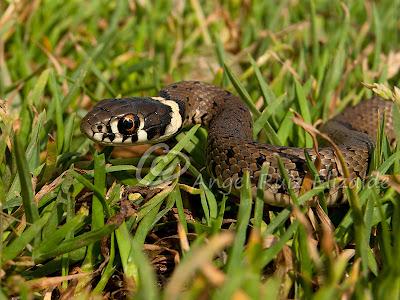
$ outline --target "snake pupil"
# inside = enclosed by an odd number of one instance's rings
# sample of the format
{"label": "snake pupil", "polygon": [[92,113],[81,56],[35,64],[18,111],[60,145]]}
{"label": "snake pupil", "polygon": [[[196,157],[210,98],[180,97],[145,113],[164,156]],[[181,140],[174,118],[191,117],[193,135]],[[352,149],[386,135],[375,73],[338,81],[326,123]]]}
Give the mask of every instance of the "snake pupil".
{"label": "snake pupil", "polygon": [[118,129],[121,134],[130,134],[134,133],[136,129],[135,122],[136,120],[134,115],[130,114],[128,115],[126,115],[118,121]]}

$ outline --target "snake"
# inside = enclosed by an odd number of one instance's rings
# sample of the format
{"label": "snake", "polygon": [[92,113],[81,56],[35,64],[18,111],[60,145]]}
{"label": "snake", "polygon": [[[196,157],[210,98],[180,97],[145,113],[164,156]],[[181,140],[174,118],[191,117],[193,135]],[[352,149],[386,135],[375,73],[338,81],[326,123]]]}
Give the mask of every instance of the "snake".
{"label": "snake", "polygon": [[[265,202],[273,206],[284,207],[293,204],[293,194],[300,195],[306,177],[311,175],[307,162],[307,155],[314,163],[318,157],[320,163],[317,172],[319,182],[326,182],[332,179],[347,177],[351,180],[358,178],[362,180],[367,178],[369,165],[376,140],[380,120],[385,119],[385,133],[389,141],[394,141],[395,137],[392,113],[394,104],[377,96],[361,101],[356,105],[348,107],[321,126],[320,131],[328,135],[336,145],[344,160],[348,173],[344,173],[344,168],[334,147],[330,144],[316,148],[301,148],[261,143],[253,140],[253,122],[251,113],[240,97],[223,88],[199,81],[184,81],[171,84],[161,89],[157,97],[135,97],[101,100],[81,119],[81,131],[96,143],[113,146],[147,144],[152,144],[167,140],[176,134],[183,128],[199,124],[208,129],[207,144],[205,148],[205,162],[209,174],[224,190],[241,181],[246,170],[249,174],[253,195],[257,190],[257,185],[264,167],[267,173],[265,186],[263,190]],[[342,188],[329,187],[325,191],[328,206],[339,205],[346,201]],[[283,165],[287,175],[286,180],[279,167]]]}

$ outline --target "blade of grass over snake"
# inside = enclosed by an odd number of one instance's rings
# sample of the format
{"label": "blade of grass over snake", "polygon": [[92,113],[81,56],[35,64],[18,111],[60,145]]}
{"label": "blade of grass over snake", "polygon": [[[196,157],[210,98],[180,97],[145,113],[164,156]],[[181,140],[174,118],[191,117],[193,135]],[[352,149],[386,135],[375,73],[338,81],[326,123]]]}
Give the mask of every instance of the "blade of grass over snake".
{"label": "blade of grass over snake", "polygon": [[159,206],[173,189],[175,185],[176,184],[174,184],[165,188],[160,192],[156,194],[153,198],[140,207],[140,209],[137,213],[136,218],[137,216],[137,221],[139,221],[152,211],[155,207]]}
{"label": "blade of grass over snake", "polygon": [[[338,184],[339,182],[335,179],[332,180],[327,182],[325,182],[315,187],[311,190],[306,192],[298,197],[298,201],[299,205],[304,205],[307,201],[311,199],[315,196],[329,188],[329,187],[333,185],[334,186]],[[266,236],[275,232],[277,228],[279,228],[289,217],[291,213],[291,208],[284,208],[274,219],[274,220],[269,223],[267,228],[264,234]]]}
{"label": "blade of grass over snake", "polygon": [[185,214],[183,204],[180,190],[179,185],[176,185],[174,189],[171,192],[171,198],[172,196],[175,200],[175,205],[177,209],[178,216],[178,220],[187,234],[188,230]]}
{"label": "blade of grass over snake", "polygon": [[229,258],[227,265],[227,272],[228,276],[232,276],[239,271],[243,267],[238,262],[242,262],[242,255],[246,237],[247,230],[250,218],[252,206],[252,198],[250,186],[250,179],[249,174],[246,170],[242,179],[242,185],[240,191],[240,200],[236,231],[236,236],[232,247],[230,251]]}
{"label": "blade of grass over snake", "polygon": [[[321,184],[321,181],[319,177],[319,173],[308,151],[304,150],[304,155],[306,159],[306,161],[307,167],[310,172],[311,176],[310,177],[313,181],[313,185],[317,185]],[[324,213],[328,213],[327,204],[327,200],[323,191],[319,194],[319,203],[324,211],[326,212]]]}
{"label": "blade of grass over snake", "polygon": [[283,105],[283,101],[285,100],[286,96],[287,95],[282,95],[279,97],[274,99],[263,111],[260,116],[254,123],[253,130],[253,135],[254,139],[256,139],[259,132],[266,126],[268,126],[266,123],[267,121],[274,113],[279,107]]}
{"label": "blade of grass over snake", "polygon": [[256,107],[250,95],[236,76],[230,69],[227,65],[224,65],[224,69],[230,81],[238,93],[241,98],[245,103],[255,117],[259,117],[260,113]]}
{"label": "blade of grass over snake", "polygon": [[[224,69],[233,86],[234,86],[241,98],[245,103],[252,113],[255,118],[260,118],[261,114],[256,107],[252,100],[250,95],[249,94],[240,82],[238,78],[231,71],[228,66],[224,65]],[[282,144],[274,130],[267,120],[266,119],[264,124],[263,124],[268,136],[268,138],[273,144],[278,145],[282,145]]]}
{"label": "blade of grass over snake", "polygon": [[295,194],[293,190],[291,180],[290,182],[289,176],[286,169],[280,156],[277,156],[278,166],[280,174],[282,177],[286,186],[290,197],[293,202],[294,205],[299,206],[299,203],[297,195]]}
{"label": "blade of grass over snake", "polygon": [[268,173],[268,169],[267,165],[263,165],[261,169],[261,171],[257,187],[257,193],[255,201],[254,214],[254,221],[253,219],[254,228],[257,228],[261,233],[261,228],[262,220],[264,213],[264,192]]}
{"label": "blade of grass over snake", "polygon": [[176,144],[157,164],[157,165],[153,167],[150,171],[144,178],[139,181],[139,185],[149,185],[162,171],[180,152],[184,147],[186,143],[188,143],[190,140],[194,135],[200,126],[201,125],[195,125],[187,132],[185,137]]}

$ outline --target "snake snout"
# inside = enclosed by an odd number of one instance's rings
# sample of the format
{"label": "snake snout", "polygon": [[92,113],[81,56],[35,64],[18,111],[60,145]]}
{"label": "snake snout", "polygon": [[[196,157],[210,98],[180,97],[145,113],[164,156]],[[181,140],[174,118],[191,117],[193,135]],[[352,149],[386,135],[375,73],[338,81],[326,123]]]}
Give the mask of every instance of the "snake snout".
{"label": "snake snout", "polygon": [[90,124],[87,120],[87,116],[85,116],[82,120],[81,124],[80,125],[80,129],[82,133],[89,137],[92,137],[93,135],[92,129]]}
{"label": "snake snout", "polygon": [[81,132],[91,139],[95,141],[100,142],[103,140],[104,134],[108,133],[107,132],[107,129],[105,124],[97,118],[95,114],[89,112],[82,120],[80,126],[80,128]]}

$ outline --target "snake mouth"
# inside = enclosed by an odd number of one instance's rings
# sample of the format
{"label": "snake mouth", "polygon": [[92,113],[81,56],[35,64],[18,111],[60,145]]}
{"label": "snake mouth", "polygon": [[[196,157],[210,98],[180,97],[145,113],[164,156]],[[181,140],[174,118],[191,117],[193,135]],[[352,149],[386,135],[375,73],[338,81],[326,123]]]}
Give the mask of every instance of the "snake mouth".
{"label": "snake mouth", "polygon": [[100,122],[97,122],[93,124],[93,120],[91,119],[91,115],[89,112],[82,120],[80,126],[80,128],[81,132],[89,138],[97,143],[104,144],[113,144],[112,141],[115,137],[115,134],[111,133],[108,132],[107,127],[104,123]]}

